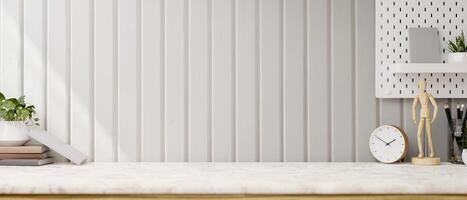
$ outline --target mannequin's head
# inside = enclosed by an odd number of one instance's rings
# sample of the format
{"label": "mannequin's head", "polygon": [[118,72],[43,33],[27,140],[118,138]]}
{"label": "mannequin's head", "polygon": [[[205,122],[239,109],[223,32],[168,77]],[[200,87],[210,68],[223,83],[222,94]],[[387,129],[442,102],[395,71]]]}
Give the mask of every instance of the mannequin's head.
{"label": "mannequin's head", "polygon": [[419,83],[419,88],[420,92],[425,92],[426,88],[426,81],[425,80],[421,80]]}

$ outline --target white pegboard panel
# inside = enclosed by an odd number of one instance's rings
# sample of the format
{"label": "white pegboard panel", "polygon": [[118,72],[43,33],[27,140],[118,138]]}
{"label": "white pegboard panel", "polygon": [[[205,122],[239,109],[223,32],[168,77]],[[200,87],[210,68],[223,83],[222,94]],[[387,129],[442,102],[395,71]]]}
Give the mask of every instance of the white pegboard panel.
{"label": "white pegboard panel", "polygon": [[460,34],[463,29],[467,35],[467,13],[465,9],[467,5],[467,0],[388,0],[376,0],[375,24],[376,44],[376,71],[375,69],[376,95],[379,98],[413,98],[414,94],[418,94],[418,81],[425,78],[427,82],[427,91],[439,98],[467,98],[467,74],[443,73],[401,74],[390,73],[390,65],[396,63],[408,63],[409,55],[408,29],[412,27],[433,27],[438,29],[440,37],[442,52],[442,60],[446,63],[448,52],[447,45],[447,41]]}

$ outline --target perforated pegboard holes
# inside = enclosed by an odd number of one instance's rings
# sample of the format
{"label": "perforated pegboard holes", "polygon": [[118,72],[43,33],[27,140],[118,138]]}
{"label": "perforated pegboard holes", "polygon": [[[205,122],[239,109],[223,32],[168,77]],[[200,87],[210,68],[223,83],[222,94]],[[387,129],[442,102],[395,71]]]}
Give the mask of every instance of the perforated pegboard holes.
{"label": "perforated pegboard holes", "polygon": [[467,31],[467,27],[463,20],[467,18],[465,10],[467,1],[461,0],[447,0],[443,1],[437,0],[376,0],[376,66],[375,72],[376,90],[376,96],[380,98],[412,98],[418,87],[418,81],[422,79],[426,79],[428,83],[427,90],[436,97],[441,98],[467,98],[467,85],[464,80],[467,78],[467,74],[437,73],[407,74],[395,74],[390,72],[390,65],[396,63],[408,63],[409,58],[408,43],[408,29],[411,27],[436,27],[439,31],[442,50],[442,61],[446,63],[448,52],[446,41],[451,40],[463,30]]}

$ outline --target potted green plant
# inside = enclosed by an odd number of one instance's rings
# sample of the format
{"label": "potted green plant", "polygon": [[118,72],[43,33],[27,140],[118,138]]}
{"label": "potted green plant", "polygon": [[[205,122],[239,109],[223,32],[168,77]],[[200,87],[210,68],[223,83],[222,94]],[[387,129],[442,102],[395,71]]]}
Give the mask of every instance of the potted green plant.
{"label": "potted green plant", "polygon": [[29,141],[28,132],[28,126],[38,125],[38,119],[36,116],[35,106],[31,105],[27,105],[25,102],[25,97],[23,96],[17,99],[15,98],[7,98],[0,92],[0,146],[19,146],[23,145]]}
{"label": "potted green plant", "polygon": [[465,39],[463,31],[462,31],[460,36],[455,37],[455,41],[449,41],[448,43],[448,47],[451,53],[449,53],[448,58],[448,63],[467,64],[467,48],[465,43]]}

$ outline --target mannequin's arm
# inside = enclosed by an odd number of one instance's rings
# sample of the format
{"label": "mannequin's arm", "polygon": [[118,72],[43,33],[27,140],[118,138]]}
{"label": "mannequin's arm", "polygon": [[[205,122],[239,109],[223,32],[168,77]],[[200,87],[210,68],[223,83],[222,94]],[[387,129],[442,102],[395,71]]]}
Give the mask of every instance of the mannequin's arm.
{"label": "mannequin's arm", "polygon": [[433,117],[431,121],[432,124],[435,120],[437,116],[438,108],[438,106],[434,98],[431,94],[429,94],[429,98],[431,103],[432,103],[433,107]]}
{"label": "mannequin's arm", "polygon": [[414,98],[412,106],[412,118],[415,124],[417,124],[416,111],[417,104],[418,104],[419,97],[418,95]]}

